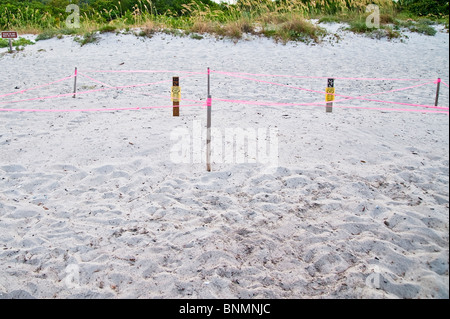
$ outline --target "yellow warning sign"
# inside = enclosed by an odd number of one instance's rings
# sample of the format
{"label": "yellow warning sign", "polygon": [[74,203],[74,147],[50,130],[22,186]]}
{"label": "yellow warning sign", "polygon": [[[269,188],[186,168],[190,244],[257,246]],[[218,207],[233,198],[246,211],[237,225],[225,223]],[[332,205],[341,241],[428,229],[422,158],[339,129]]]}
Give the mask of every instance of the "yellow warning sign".
{"label": "yellow warning sign", "polygon": [[181,88],[178,86],[172,86],[171,95],[172,101],[175,102],[180,102],[181,98]]}
{"label": "yellow warning sign", "polygon": [[335,100],[335,88],[333,87],[327,87],[326,90],[326,102],[331,102]]}

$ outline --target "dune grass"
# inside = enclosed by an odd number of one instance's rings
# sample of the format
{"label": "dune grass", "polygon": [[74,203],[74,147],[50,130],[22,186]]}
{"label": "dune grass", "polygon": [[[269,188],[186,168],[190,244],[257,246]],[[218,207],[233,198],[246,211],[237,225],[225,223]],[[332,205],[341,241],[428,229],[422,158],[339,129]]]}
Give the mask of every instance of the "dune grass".
{"label": "dune grass", "polygon": [[[240,39],[247,34],[269,37],[282,42],[297,41],[319,43],[327,33],[319,24],[341,22],[349,24],[348,30],[353,32],[395,38],[401,35],[402,29],[434,36],[435,30],[431,25],[420,21],[429,20],[398,11],[392,0],[318,0],[314,1],[300,0],[241,0],[235,5],[224,4],[218,5],[210,5],[193,1],[184,3],[179,13],[174,13],[169,10],[165,12],[157,12],[152,0],[139,0],[132,10],[123,11],[119,4],[108,10],[81,10],[80,27],[69,29],[65,20],[68,14],[64,12],[52,12],[30,7],[20,8],[13,13],[7,6],[0,7],[0,26],[4,29],[16,30],[21,34],[25,33],[38,34],[37,41],[68,35],[74,36],[81,45],[95,42],[97,33],[135,32],[136,36],[151,37],[158,32],[189,36],[199,39],[207,34],[221,38]],[[380,19],[381,27],[377,30],[368,28],[364,23],[369,13],[365,12],[367,5],[372,3],[379,5],[381,13]],[[448,29],[448,16],[436,21],[446,24]],[[319,23],[312,23],[310,19],[317,19]]]}

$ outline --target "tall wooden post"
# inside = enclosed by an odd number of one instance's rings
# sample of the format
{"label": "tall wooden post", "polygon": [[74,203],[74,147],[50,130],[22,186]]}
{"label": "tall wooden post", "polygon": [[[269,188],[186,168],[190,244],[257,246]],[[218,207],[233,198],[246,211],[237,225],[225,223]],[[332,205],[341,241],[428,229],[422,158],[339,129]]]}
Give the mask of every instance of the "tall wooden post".
{"label": "tall wooden post", "polygon": [[329,78],[327,82],[326,97],[326,103],[327,101],[326,108],[326,112],[332,112],[332,111],[333,102],[335,98],[334,93],[335,95],[334,80],[333,78]]}
{"label": "tall wooden post", "polygon": [[179,85],[179,77],[173,77],[172,95],[173,107],[173,115],[174,117],[178,117],[180,113],[179,109],[181,92]]}
{"label": "tall wooden post", "polygon": [[435,106],[438,106],[439,100],[440,86],[441,82],[441,78],[438,78],[437,83],[437,87],[435,101]]}

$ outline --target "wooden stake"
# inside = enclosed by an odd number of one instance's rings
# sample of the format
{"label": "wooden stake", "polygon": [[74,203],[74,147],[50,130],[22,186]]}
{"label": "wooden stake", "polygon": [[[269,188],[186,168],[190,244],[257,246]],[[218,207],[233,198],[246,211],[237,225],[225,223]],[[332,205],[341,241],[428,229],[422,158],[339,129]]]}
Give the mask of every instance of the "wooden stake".
{"label": "wooden stake", "polygon": [[440,88],[441,78],[438,78],[437,87],[435,101],[435,106],[438,106],[439,98]]}
{"label": "wooden stake", "polygon": [[12,45],[12,40],[10,37],[9,42],[9,52],[12,53],[13,52]]}
{"label": "wooden stake", "polygon": [[180,99],[180,92],[179,81],[179,77],[173,77],[172,95],[173,107],[173,115],[174,117],[178,117],[180,113],[179,111]]}
{"label": "wooden stake", "polygon": [[[326,96],[326,101],[328,102],[326,105],[326,112],[332,112],[333,101],[334,99],[334,95],[328,94]],[[333,78],[329,78],[327,82],[327,93],[331,93],[333,94],[335,93],[334,84],[334,80]]]}

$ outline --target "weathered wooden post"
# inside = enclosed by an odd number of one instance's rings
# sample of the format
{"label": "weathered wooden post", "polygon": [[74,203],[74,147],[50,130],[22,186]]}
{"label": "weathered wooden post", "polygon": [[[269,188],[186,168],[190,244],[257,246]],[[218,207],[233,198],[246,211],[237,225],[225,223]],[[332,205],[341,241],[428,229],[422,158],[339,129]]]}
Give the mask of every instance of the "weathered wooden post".
{"label": "weathered wooden post", "polygon": [[435,106],[438,106],[439,99],[440,89],[441,78],[438,78],[437,83],[437,87],[435,101]]}
{"label": "weathered wooden post", "polygon": [[179,108],[181,96],[181,92],[179,84],[179,77],[173,77],[173,82],[171,94],[172,99],[173,103],[173,115],[174,117],[178,117],[180,113]]}
{"label": "weathered wooden post", "polygon": [[332,78],[328,78],[326,92],[326,103],[327,101],[326,108],[326,112],[332,112],[333,100],[334,102],[335,96],[334,79]]}

